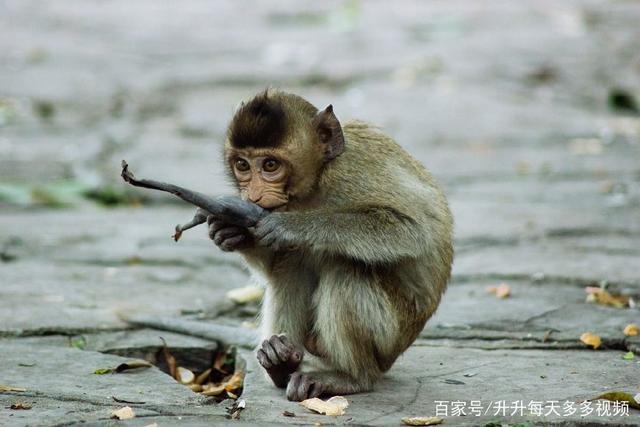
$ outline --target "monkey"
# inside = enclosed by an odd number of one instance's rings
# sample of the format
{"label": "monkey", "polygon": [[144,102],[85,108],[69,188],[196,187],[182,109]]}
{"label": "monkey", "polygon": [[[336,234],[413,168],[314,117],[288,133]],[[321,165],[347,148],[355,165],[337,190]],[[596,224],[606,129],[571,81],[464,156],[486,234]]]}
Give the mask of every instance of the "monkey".
{"label": "monkey", "polygon": [[[450,278],[453,259],[453,220],[443,191],[429,172],[392,139],[375,126],[356,120],[341,125],[330,104],[322,111],[300,96],[275,89],[268,89],[245,102],[236,110],[228,126],[223,153],[226,170],[241,199],[264,208],[264,213],[234,224],[216,214],[207,217],[209,236],[221,250],[239,252],[254,276],[265,282],[266,289],[260,316],[262,342],[257,349],[258,362],[276,387],[284,389],[288,400],[298,401],[322,395],[349,394],[371,390],[382,375],[415,340],[438,306]],[[226,218],[247,215],[243,210],[230,206]]]}

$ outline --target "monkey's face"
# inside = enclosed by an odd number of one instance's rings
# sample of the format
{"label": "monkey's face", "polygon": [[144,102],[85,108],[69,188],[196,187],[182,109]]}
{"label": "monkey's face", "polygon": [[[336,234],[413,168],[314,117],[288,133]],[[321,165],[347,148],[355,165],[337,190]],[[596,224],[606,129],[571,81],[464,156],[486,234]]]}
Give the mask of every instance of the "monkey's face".
{"label": "monkey's face", "polygon": [[228,128],[224,154],[227,162],[229,174],[236,182],[242,198],[253,202],[266,209],[276,209],[284,206],[291,201],[301,201],[313,195],[321,172],[326,164],[342,153],[345,145],[344,136],[339,122],[334,114],[332,105],[319,112],[312,104],[300,97],[282,92],[267,90],[246,103],[242,104],[236,112]]}
{"label": "monkey's face", "polygon": [[245,152],[238,152],[231,156],[230,161],[230,166],[237,181],[240,190],[240,194],[243,199],[251,201],[266,209],[274,209],[285,205],[289,199],[286,189],[287,179],[289,174],[287,165],[280,159],[275,156],[264,153],[252,153],[250,149]]}

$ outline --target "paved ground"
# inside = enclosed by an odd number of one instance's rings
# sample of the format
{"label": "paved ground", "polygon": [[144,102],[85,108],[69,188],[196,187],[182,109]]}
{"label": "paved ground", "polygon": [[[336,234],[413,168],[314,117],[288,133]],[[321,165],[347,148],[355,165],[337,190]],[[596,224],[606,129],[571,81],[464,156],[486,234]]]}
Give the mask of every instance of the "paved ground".
{"label": "paved ground", "polygon": [[[584,401],[607,391],[640,392],[640,339],[623,336],[624,325],[640,320],[638,308],[620,309],[585,303],[585,286],[607,283],[613,291],[640,297],[640,30],[640,3],[632,1],[360,2],[279,2],[270,8],[238,2],[89,1],[43,2],[17,0],[0,3],[0,384],[26,388],[26,392],[0,392],[0,425],[121,424],[108,417],[120,405],[111,398],[146,402],[133,405],[138,415],[129,425],[210,425],[214,423],[336,423],[398,425],[402,416],[434,415],[445,406],[449,411],[444,424],[522,423],[639,424],[640,411],[618,416],[596,401],[587,416]],[[192,393],[156,368],[133,374],[98,376],[94,369],[158,350],[160,334],[177,353],[206,358],[219,347],[217,341],[127,325],[123,317],[159,316],[196,321],[201,328],[220,323],[237,327],[250,320],[255,308],[237,308],[224,299],[227,290],[246,284],[247,277],[236,257],[218,252],[199,229],[186,234],[178,245],[169,239],[173,225],[190,218],[192,210],[164,198],[127,189],[118,179],[119,161],[125,157],[140,176],[162,177],[212,194],[229,193],[221,167],[219,145],[235,103],[270,84],[301,93],[320,106],[333,103],[340,118],[358,117],[381,125],[436,174],[446,188],[456,220],[456,256],[453,281],[437,313],[414,346],[401,358],[374,392],[349,397],[347,415],[334,419],[308,413],[263,381],[248,350],[241,350],[248,363],[244,396],[247,406],[239,421],[226,421],[226,403],[217,405]],[[585,330],[600,334],[604,344],[595,352],[578,341]],[[547,416],[517,412],[517,403],[543,402]],[[504,282],[511,286],[512,297],[498,300],[484,288]],[[454,401],[465,402],[467,416],[453,413]],[[9,410],[18,400],[33,405],[31,410]],[[78,339],[87,344],[82,351],[70,345]],[[621,358],[629,349],[637,354],[631,361]],[[559,401],[560,411],[550,411],[550,401]],[[284,409],[297,413],[295,419],[282,416]],[[469,408],[482,405],[482,417]]]}

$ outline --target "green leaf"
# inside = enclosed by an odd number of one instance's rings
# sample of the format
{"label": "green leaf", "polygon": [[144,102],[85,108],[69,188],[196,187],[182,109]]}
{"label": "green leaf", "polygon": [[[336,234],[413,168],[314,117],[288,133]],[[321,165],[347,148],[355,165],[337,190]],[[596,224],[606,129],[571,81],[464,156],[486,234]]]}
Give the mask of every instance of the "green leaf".
{"label": "green leaf", "polygon": [[101,375],[108,374],[113,372],[113,368],[99,368],[94,371],[94,374]]}
{"label": "green leaf", "polygon": [[72,337],[70,340],[70,346],[80,350],[84,350],[86,347],[87,342],[84,336],[75,336],[77,337]]}
{"label": "green leaf", "polygon": [[621,357],[625,360],[630,360],[634,359],[634,355],[635,356],[633,352],[630,351],[626,353]]}

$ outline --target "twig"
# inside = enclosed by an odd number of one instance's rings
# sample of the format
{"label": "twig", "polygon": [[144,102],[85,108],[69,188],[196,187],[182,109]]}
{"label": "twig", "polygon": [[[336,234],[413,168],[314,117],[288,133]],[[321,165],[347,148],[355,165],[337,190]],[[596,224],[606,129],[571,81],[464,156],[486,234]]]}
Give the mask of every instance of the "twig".
{"label": "twig", "polygon": [[134,316],[123,318],[129,324],[194,336],[220,342],[224,344],[237,346],[251,349],[255,347],[258,339],[257,334],[253,331],[238,327],[216,324],[208,322],[203,322],[171,317]]}
{"label": "twig", "polygon": [[191,221],[185,224],[181,225],[179,224],[175,226],[175,232],[172,238],[177,242],[180,238],[183,232],[207,221],[208,212],[200,208],[198,208],[195,215]]}
{"label": "twig", "polygon": [[121,175],[125,182],[137,187],[146,188],[171,193],[185,201],[200,208],[191,221],[183,225],[177,225],[173,237],[176,242],[180,239],[182,232],[205,222],[208,216],[212,215],[231,224],[244,227],[252,227],[269,212],[255,204],[230,196],[223,196],[211,197],[204,194],[171,184],[153,180],[137,179],[129,169],[127,162],[123,160]]}

